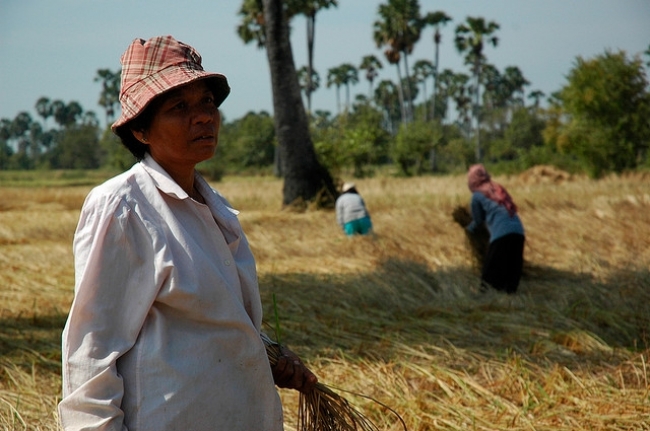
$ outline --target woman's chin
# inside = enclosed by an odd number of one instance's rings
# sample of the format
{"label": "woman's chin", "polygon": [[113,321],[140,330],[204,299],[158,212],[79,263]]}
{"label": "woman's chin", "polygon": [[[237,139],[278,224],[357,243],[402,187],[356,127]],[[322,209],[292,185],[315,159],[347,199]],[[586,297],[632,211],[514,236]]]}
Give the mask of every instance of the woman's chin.
{"label": "woman's chin", "polygon": [[216,151],[216,145],[217,144],[214,143],[210,144],[206,144],[197,149],[196,156],[201,160],[199,161],[204,161],[209,159],[213,157]]}

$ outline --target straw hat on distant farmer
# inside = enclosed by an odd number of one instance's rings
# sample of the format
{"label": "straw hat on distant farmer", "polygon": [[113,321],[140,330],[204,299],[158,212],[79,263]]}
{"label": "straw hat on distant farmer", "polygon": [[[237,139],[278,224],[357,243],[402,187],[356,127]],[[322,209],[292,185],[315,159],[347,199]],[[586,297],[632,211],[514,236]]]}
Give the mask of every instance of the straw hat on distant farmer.
{"label": "straw hat on distant farmer", "polygon": [[517,213],[517,207],[509,194],[504,187],[493,181],[485,168],[482,164],[475,164],[469,168],[467,177],[469,190],[472,192],[471,205],[472,220],[466,228],[470,232],[475,232],[484,222],[490,234],[490,238],[487,253],[483,261],[482,276],[482,287],[491,287],[511,293],[515,293],[518,287],[523,268],[523,258],[525,238],[523,225]]}
{"label": "straw hat on distant farmer", "polygon": [[273,342],[261,332],[262,310],[255,261],[235,209],[196,171],[196,165],[212,157],[217,147],[221,118],[218,108],[230,91],[225,75],[203,71],[199,54],[193,48],[166,35],[145,40],[135,38],[122,57],[121,116],[112,127],[139,161],[130,169],[93,189],[85,200],[74,237],[75,295],[63,334],[63,397],[59,405],[59,417],[64,430],[92,429],[181,430],[282,431],[283,425],[282,405],[275,385],[311,393],[317,382],[316,376],[286,347],[279,348],[276,360],[270,365],[265,346]]}
{"label": "straw hat on distant farmer", "polygon": [[349,191],[354,188],[355,188],[355,183],[349,182],[345,182],[342,187],[342,193],[345,193]]}
{"label": "straw hat on distant farmer", "polygon": [[363,200],[358,192],[354,183],[350,182],[345,182],[342,187],[342,193],[338,198],[335,205],[337,221],[347,236],[351,236],[359,234],[364,235],[372,233],[372,224],[370,216]]}

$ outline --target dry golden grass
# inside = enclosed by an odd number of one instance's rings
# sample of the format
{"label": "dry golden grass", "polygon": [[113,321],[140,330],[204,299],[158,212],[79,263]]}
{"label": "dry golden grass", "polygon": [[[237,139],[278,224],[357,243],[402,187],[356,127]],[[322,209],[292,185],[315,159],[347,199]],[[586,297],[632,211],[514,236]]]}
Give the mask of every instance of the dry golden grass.
{"label": "dry golden grass", "polygon": [[[356,393],[372,397],[398,411],[410,430],[650,430],[650,177],[637,174],[594,181],[539,167],[521,175],[495,178],[507,187],[517,203],[527,231],[525,272],[518,295],[477,294],[478,272],[464,234],[452,217],[454,207],[468,204],[469,196],[463,176],[432,178],[376,178],[356,181],[374,220],[375,236],[349,239],[342,235],[330,211],[295,213],[280,211],[282,182],[266,178],[229,178],[215,186],[241,211],[240,218],[256,256],[267,319],[272,323],[272,295],[276,296],[283,341],[304,358],[323,382],[345,397],[383,430],[403,429],[391,412]],[[80,206],[89,187],[51,188],[0,188],[0,429],[55,430],[60,384],[60,334],[72,296],[73,279],[71,242]],[[297,394],[282,389],[288,431],[296,428],[298,409]]]}

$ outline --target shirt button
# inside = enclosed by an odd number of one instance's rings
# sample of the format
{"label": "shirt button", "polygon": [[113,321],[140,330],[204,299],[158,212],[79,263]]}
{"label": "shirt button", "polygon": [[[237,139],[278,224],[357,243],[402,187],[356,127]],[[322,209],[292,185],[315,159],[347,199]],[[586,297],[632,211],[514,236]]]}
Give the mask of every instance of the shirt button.
{"label": "shirt button", "polygon": [[226,266],[230,266],[231,265],[231,261],[227,259],[225,261],[224,259],[224,263]]}

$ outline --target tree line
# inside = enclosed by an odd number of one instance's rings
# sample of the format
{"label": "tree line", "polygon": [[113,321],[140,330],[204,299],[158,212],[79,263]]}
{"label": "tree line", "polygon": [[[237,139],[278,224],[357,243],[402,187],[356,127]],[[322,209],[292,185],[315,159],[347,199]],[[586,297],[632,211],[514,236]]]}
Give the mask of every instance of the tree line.
{"label": "tree line", "polygon": [[[372,28],[368,30],[383,56],[367,53],[357,64],[343,63],[327,69],[324,81],[313,67],[317,13],[336,6],[337,0],[242,0],[237,33],[245,41],[267,50],[271,70],[290,67],[294,77],[281,94],[294,94],[304,105],[304,125],[300,124],[302,116],[292,113],[282,116],[285,100],[274,100],[274,114],[252,111],[233,121],[224,120],[217,156],[199,167],[216,179],[225,173],[246,172],[270,172],[287,177],[298,164],[315,157],[315,166],[321,166],[335,179],[349,173],[361,178],[390,163],[400,175],[453,172],[479,160],[514,171],[538,164],[553,164],[567,170],[586,172],[595,177],[608,173],[650,167],[647,148],[650,144],[650,94],[648,90],[647,67],[640,54],[606,51],[592,58],[576,58],[567,75],[565,86],[548,96],[537,90],[528,90],[531,84],[515,64],[500,70],[489,62],[486,48],[498,49],[499,24],[481,17],[468,17],[454,26],[453,46],[463,58],[468,70],[454,71],[439,64],[439,46],[446,42],[441,31],[455,20],[442,11],[421,11],[418,0],[389,0],[379,5]],[[134,162],[110,132],[101,128],[94,111],[86,111],[75,101],[67,103],[42,97],[34,104],[39,120],[22,111],[13,119],[0,119],[0,169],[93,169],[103,167],[122,169]],[[283,51],[281,43],[288,43],[288,34],[274,34],[267,29],[269,21],[279,17],[286,25],[299,15],[306,17],[308,62],[295,70],[290,45]],[[112,122],[119,107],[119,72],[99,68],[94,79],[102,85],[97,104],[103,109],[107,125]],[[321,80],[330,91],[336,91],[337,112],[312,109],[312,94],[321,89]],[[430,28],[436,50],[430,59],[411,59],[413,50]],[[394,67],[396,79],[376,81],[383,67]],[[361,78],[367,82],[367,90],[352,95]],[[278,121],[292,122],[288,128],[279,126]],[[282,136],[280,130],[290,130],[291,136]]]}

